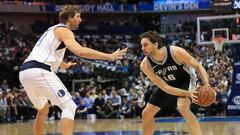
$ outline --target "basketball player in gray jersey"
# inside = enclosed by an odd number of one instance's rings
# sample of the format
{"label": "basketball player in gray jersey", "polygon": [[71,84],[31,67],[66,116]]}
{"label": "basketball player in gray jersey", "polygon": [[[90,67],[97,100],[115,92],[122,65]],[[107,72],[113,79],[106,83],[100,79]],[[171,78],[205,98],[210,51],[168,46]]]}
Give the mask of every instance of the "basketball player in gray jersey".
{"label": "basketball player in gray jersey", "polygon": [[197,93],[198,92],[194,91],[196,80],[196,76],[193,71],[197,71],[204,85],[210,86],[209,85],[208,77],[205,70],[202,65],[197,62],[187,51],[182,48],[175,46],[163,46],[161,43],[161,39],[159,33],[151,31],[149,31],[140,35],[142,50],[145,56],[140,66],[143,72],[159,89],[152,93],[146,106],[142,113],[143,125],[143,135],[153,135],[154,129],[154,116],[162,109],[170,110],[175,109],[177,105],[179,111],[184,118],[189,131],[191,135],[201,135],[201,131],[199,123],[197,119],[190,109],[190,98],[193,102],[197,102]]}
{"label": "basketball player in gray jersey", "polygon": [[63,60],[66,48],[68,49],[76,55],[82,57],[92,59],[97,59],[114,61],[115,60],[120,59],[126,54],[127,48],[121,50],[119,49],[113,53],[109,54],[97,51],[86,47],[82,47],[75,39],[73,32],[70,30],[76,30],[78,26],[81,21],[80,10],[73,6],[64,6],[59,13],[59,19],[61,23],[53,26],[48,29],[40,38],[35,45],[33,49],[28,57],[23,64],[20,69],[19,77],[21,82],[25,89],[27,94],[35,107],[38,111],[34,125],[34,135],[44,135],[44,121],[48,114],[49,105],[48,100],[52,104],[60,107],[62,111],[60,124],[63,135],[72,135],[73,133],[74,117],[76,108],[76,104],[74,103],[70,94],[66,88],[54,72],[60,67],[66,69],[70,67],[75,64],[70,62],[66,63]]}

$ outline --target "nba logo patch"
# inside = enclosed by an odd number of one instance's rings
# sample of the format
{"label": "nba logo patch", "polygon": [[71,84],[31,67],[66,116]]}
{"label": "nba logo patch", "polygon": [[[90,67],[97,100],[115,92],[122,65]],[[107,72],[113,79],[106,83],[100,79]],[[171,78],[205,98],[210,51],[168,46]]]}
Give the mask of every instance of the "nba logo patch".
{"label": "nba logo patch", "polygon": [[60,89],[57,94],[59,97],[63,97],[65,95],[65,91],[61,89]]}

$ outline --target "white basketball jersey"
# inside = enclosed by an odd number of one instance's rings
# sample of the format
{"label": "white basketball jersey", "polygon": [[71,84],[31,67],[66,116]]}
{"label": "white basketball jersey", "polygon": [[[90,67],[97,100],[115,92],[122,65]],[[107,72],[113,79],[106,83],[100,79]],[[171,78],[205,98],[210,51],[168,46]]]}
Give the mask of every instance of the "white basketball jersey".
{"label": "white basketball jersey", "polygon": [[33,49],[28,57],[25,61],[25,62],[33,60],[46,64],[51,66],[51,69],[52,71],[56,71],[60,65],[64,57],[65,51],[66,51],[66,47],[62,48],[60,46],[61,42],[55,37],[54,33],[54,29],[57,27],[68,27],[64,24],[58,24],[51,27],[47,30],[45,32],[39,39],[35,45]]}

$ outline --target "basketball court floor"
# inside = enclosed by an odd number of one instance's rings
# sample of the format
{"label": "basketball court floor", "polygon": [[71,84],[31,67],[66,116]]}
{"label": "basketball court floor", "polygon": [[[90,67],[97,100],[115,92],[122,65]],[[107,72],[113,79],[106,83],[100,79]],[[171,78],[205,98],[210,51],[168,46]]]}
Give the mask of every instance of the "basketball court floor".
{"label": "basketball court floor", "polygon": [[[142,135],[141,123],[141,119],[107,119],[105,120],[99,119],[95,120],[76,120],[75,125],[74,131],[74,135]],[[202,130],[204,135],[240,135],[240,117],[211,117],[205,118],[201,117],[203,118],[199,118]],[[156,121],[156,130],[154,135],[189,135],[187,131],[186,127],[182,118],[157,118]],[[0,135],[33,135],[32,130],[33,121],[29,121],[31,122],[16,123],[0,124]],[[60,135],[59,121],[46,121],[45,125],[46,129],[45,135]]]}

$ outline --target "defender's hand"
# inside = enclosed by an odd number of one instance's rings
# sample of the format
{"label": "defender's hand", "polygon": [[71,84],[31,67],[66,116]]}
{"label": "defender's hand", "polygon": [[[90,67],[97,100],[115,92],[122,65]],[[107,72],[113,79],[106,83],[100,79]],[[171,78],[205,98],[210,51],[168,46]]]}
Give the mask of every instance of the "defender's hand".
{"label": "defender's hand", "polygon": [[72,66],[76,65],[77,63],[69,61],[68,63],[62,62],[60,66],[62,69],[67,69],[71,67]]}
{"label": "defender's hand", "polygon": [[114,53],[110,54],[110,60],[113,61],[120,59],[124,58],[123,57],[126,53],[128,48],[125,48],[121,50],[119,49],[117,49]]}
{"label": "defender's hand", "polygon": [[69,61],[67,64],[67,68],[71,68],[69,67],[76,65],[78,63]]}

